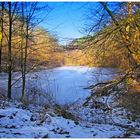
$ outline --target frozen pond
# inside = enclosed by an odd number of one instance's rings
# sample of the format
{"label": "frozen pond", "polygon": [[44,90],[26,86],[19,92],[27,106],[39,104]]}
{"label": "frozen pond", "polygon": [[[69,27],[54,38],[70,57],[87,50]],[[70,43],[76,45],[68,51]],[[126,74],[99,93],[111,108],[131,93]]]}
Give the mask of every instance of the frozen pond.
{"label": "frozen pond", "polygon": [[[45,96],[41,98],[38,97],[38,102],[46,102],[45,98],[49,98],[49,100],[53,99],[56,103],[63,104],[67,104],[72,103],[80,99],[84,99],[85,98],[90,94],[90,90],[88,90],[82,89],[92,84],[95,84],[99,82],[109,80],[113,78],[116,74],[116,73],[115,69],[111,68],[94,68],[96,67],[91,68],[84,66],[63,66],[65,67],[60,67],[49,70],[44,70],[37,72],[27,74],[26,90],[29,99],[32,94],[35,101],[38,93],[39,94],[47,95],[47,97]],[[19,98],[21,94],[21,84],[19,80],[13,87],[12,91],[15,98]],[[7,75],[5,74],[0,74],[0,86],[1,90],[7,88]],[[13,82],[20,77],[19,73],[14,73],[13,76]]]}

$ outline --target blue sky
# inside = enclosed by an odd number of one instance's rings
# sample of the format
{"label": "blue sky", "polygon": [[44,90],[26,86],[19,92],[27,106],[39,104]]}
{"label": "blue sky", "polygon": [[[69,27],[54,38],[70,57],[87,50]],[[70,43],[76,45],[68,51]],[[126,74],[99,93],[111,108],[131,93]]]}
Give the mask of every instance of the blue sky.
{"label": "blue sky", "polygon": [[52,9],[48,16],[42,24],[41,22],[41,26],[45,27],[47,29],[52,33],[56,34],[58,37],[60,45],[61,44],[65,44],[69,42],[70,40],[74,38],[78,38],[84,36],[83,28],[85,23],[85,15],[87,11],[87,9],[88,3],[82,2],[49,2],[48,4]]}
{"label": "blue sky", "polygon": [[[98,3],[100,2],[87,2],[89,1],[85,2],[45,2],[45,4],[48,4],[51,9],[52,7],[52,10],[45,19],[43,23],[39,24],[44,27],[53,34],[56,34],[60,44],[66,44],[73,39],[82,37],[87,35],[84,31],[83,29],[86,28],[88,29],[88,25],[94,25],[100,18],[100,13],[104,12],[101,7],[103,7]],[[111,10],[116,13],[118,10],[119,12],[119,7],[120,3],[118,2],[109,2],[108,5]],[[102,21],[104,25],[108,21],[104,21],[109,19],[105,17],[103,21]],[[92,14],[91,13],[90,8],[92,8]],[[46,11],[44,11],[44,14],[48,12]],[[87,16],[90,16],[88,20]],[[90,18],[90,22],[89,20]]]}

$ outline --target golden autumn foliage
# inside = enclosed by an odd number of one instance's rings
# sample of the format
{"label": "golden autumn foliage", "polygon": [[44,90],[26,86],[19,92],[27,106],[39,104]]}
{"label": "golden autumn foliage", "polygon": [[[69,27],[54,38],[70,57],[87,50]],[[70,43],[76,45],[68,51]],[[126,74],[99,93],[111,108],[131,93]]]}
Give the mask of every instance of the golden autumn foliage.
{"label": "golden autumn foliage", "polygon": [[88,59],[87,59],[85,54],[82,50],[74,49],[76,50],[71,50],[65,51],[64,56],[64,65],[69,65],[78,66],[81,65],[79,66],[83,65],[81,66],[88,65]]}
{"label": "golden autumn foliage", "polygon": [[29,59],[31,60],[30,62],[40,63],[42,65],[52,67],[56,66],[61,65],[63,60],[62,61],[63,57],[61,56],[63,56],[61,52],[61,48],[59,47],[57,42],[52,36],[48,34],[48,32],[40,28],[38,28],[34,33],[32,38],[33,42],[32,41],[31,46],[28,50],[29,55]]}
{"label": "golden autumn foliage", "polygon": [[[119,19],[116,19],[117,16],[112,18],[116,20],[117,24],[111,21],[109,25],[103,28],[98,32],[94,33],[92,36],[88,36],[83,38],[81,38],[78,40],[73,41],[73,45],[74,45],[80,50],[78,51],[76,50],[72,52],[74,54],[70,56],[68,60],[75,65],[75,64],[80,65],[80,64],[77,59],[76,61],[76,56],[79,56],[79,51],[82,57],[83,56],[84,56],[83,61],[84,65],[94,66],[98,66],[117,67],[119,68],[128,70],[130,68],[140,64],[140,13],[137,9],[135,13],[134,11],[135,9],[134,4],[136,7],[135,3],[129,2],[130,3],[126,3],[125,7],[127,10],[125,14],[125,16],[123,16]],[[75,58],[75,62],[74,61]]]}
{"label": "golden autumn foliage", "polygon": [[[59,46],[56,39],[51,35],[50,36],[49,32],[44,29],[40,27],[38,27],[33,30],[29,30],[29,38],[27,52],[27,65],[28,69],[31,69],[33,66],[38,67],[42,66],[47,67],[53,67],[57,66],[62,65],[63,61],[63,57],[62,50]],[[13,27],[12,44],[12,69],[15,71],[20,70],[21,62],[22,61],[21,54],[21,50],[23,54],[24,52],[25,54],[25,48],[24,50],[25,44],[25,40],[26,39],[22,38],[21,29],[22,22],[17,18],[16,18],[13,23]],[[8,61],[8,38],[7,40],[8,33],[8,28],[7,13],[5,13],[4,16],[4,31],[5,33],[3,37],[2,57],[2,69],[5,71],[7,71]],[[23,28],[24,30],[25,33],[25,23]],[[21,49],[21,44],[23,45],[23,49]]]}

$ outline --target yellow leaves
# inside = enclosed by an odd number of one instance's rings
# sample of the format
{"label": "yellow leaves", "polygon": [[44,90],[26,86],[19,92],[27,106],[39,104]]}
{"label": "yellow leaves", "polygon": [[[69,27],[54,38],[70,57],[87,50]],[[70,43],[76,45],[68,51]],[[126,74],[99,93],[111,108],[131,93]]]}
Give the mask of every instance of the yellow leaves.
{"label": "yellow leaves", "polygon": [[126,82],[128,85],[132,85],[134,81],[132,78],[126,78]]}
{"label": "yellow leaves", "polygon": [[137,63],[140,64],[140,53],[136,55],[134,53],[133,56]]}
{"label": "yellow leaves", "polygon": [[126,34],[123,34],[122,36],[123,42],[125,42],[127,45],[129,38],[130,37]]}
{"label": "yellow leaves", "polygon": [[137,30],[136,30],[133,36],[133,41],[135,42],[136,41],[140,43],[140,38],[139,40],[140,36],[140,32]]}
{"label": "yellow leaves", "polygon": [[0,43],[2,39],[2,32],[0,32]]}
{"label": "yellow leaves", "polygon": [[129,32],[130,30],[130,26],[128,24],[126,27],[126,32],[130,33]]}

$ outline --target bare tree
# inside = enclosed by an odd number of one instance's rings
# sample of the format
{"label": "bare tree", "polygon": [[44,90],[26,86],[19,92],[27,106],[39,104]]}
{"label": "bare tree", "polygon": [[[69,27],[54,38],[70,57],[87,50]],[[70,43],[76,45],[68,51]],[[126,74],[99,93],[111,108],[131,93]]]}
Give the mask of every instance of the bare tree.
{"label": "bare tree", "polygon": [[[22,21],[24,25],[24,29],[22,26],[22,40],[25,39],[25,44],[24,48],[22,45],[22,51],[21,55],[22,63],[21,67],[22,77],[22,90],[21,101],[23,101],[25,92],[26,77],[27,69],[27,58],[29,54],[28,53],[28,48],[31,47],[32,37],[32,33],[34,32],[34,28],[41,22],[42,22],[42,18],[38,18],[39,16],[39,11],[43,10],[48,6],[46,5],[42,7],[43,6],[39,7],[37,2],[29,2],[27,3],[22,3],[22,16],[23,20]],[[46,13],[45,17],[47,15]],[[23,41],[22,44],[23,46]],[[23,38],[24,37],[26,38]]]}
{"label": "bare tree", "polygon": [[[90,23],[90,25],[88,29],[88,32],[91,36],[91,38],[86,40],[89,43],[86,43],[87,47],[85,47],[94,50],[95,47],[102,56],[103,52],[110,50],[108,49],[112,45],[112,49],[116,47],[116,52],[117,52],[114,58],[114,62],[115,62],[115,58],[117,59],[118,52],[121,51],[121,57],[119,57],[124,59],[125,60],[121,62],[123,63],[118,63],[120,67],[122,64],[126,70],[135,69],[133,68],[139,69],[140,61],[140,54],[139,56],[140,50],[140,46],[139,39],[140,35],[139,24],[140,23],[139,18],[139,6],[138,4],[134,2],[116,3],[105,2],[102,2],[98,3],[99,8],[91,8],[91,15],[92,15],[89,19],[93,21],[94,20],[93,24]],[[106,53],[106,54],[112,56],[108,53],[111,53],[111,51]],[[135,77],[138,77],[140,72],[137,72],[138,75]],[[112,4],[116,4],[113,7]],[[98,56],[97,60],[100,57]],[[126,63],[126,68],[125,66]]]}
{"label": "bare tree", "polygon": [[[14,14],[17,6],[17,3],[16,2],[12,4],[11,2],[8,2],[8,12],[9,24],[9,28],[8,43],[8,92],[7,97],[10,98],[11,98],[11,94],[12,84],[11,86],[12,80],[12,26]],[[13,7],[13,11],[12,9]]]}
{"label": "bare tree", "polygon": [[25,49],[23,47],[24,43],[23,45],[24,41],[24,23],[25,25],[24,19],[25,21],[24,16],[24,3],[22,3],[22,15],[21,18],[22,18],[21,22],[22,20],[21,25],[21,44],[20,45],[21,49],[20,47],[21,54],[20,58],[21,56],[21,66],[22,80],[22,91],[21,100],[23,100],[25,87],[25,79],[24,75],[25,77],[24,64],[23,63],[24,59],[23,55],[24,55],[23,49]]}

